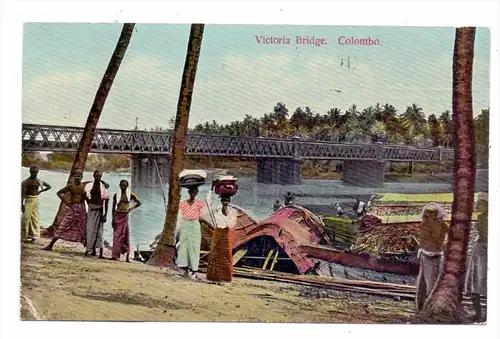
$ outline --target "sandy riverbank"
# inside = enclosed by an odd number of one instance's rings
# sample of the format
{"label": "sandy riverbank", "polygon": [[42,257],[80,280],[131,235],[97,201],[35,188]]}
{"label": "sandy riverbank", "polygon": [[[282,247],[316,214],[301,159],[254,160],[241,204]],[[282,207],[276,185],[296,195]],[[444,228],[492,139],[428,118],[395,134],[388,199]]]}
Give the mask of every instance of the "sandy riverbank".
{"label": "sandy riverbank", "polygon": [[[186,280],[175,273],[135,262],[127,263],[85,258],[82,246],[62,242],[56,245],[53,252],[42,251],[41,247],[49,241],[43,238],[39,244],[22,244],[21,275],[22,291],[32,302],[40,318],[46,320],[117,320],[140,321],[194,321],[335,323],[406,323],[413,315],[413,302],[373,297],[361,294],[349,294],[328,290],[320,290],[298,285],[236,278],[231,285],[217,285]],[[24,320],[33,319],[24,304],[20,314]],[[106,250],[105,255],[111,254]]]}

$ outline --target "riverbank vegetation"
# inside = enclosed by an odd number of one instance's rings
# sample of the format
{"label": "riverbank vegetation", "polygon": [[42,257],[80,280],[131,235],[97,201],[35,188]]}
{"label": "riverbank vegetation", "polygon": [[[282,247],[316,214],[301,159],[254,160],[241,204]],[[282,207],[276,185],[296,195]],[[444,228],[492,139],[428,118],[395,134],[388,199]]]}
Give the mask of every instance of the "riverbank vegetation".
{"label": "riverbank vegetation", "polygon": [[[54,152],[43,155],[38,152],[25,152],[22,156],[22,166],[27,167],[34,164],[38,165],[42,169],[51,170],[70,171],[75,153],[66,152],[62,153]],[[85,167],[89,172],[97,169],[108,172],[124,172],[129,171],[130,165],[129,156],[109,154],[89,154]]]}

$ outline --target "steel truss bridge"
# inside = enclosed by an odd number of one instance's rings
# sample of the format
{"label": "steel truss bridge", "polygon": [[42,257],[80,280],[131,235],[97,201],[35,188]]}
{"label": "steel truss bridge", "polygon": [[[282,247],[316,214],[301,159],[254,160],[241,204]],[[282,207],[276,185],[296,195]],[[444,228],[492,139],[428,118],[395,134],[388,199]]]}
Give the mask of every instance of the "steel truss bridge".
{"label": "steel truss bridge", "polygon": [[[454,160],[454,149],[436,148],[421,148],[377,143],[369,144],[341,143],[318,141],[297,138],[287,139],[276,139],[256,137],[198,134],[189,134],[186,147],[186,154],[193,156],[217,156],[259,158],[336,160],[370,160],[400,162],[424,162],[428,163],[449,162]],[[171,155],[173,132],[153,132],[133,130],[97,129],[91,148],[92,153]],[[28,124],[22,124],[22,147],[23,151],[75,152],[83,133],[83,128],[78,127]]]}

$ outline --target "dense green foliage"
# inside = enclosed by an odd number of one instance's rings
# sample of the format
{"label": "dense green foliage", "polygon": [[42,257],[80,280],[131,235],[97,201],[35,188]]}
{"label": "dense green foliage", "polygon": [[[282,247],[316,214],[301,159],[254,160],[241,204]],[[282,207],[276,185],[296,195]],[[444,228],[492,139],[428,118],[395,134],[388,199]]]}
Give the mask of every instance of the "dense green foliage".
{"label": "dense green foliage", "polygon": [[[414,145],[452,147],[452,134],[453,130],[450,111],[445,111],[439,114],[430,114],[427,118],[422,108],[415,104],[406,107],[405,111],[400,113],[395,107],[387,103],[383,105],[377,104],[361,110],[354,104],[345,111],[338,108],[333,108],[323,114],[314,112],[308,107],[302,108],[298,106],[291,115],[285,104],[280,102],[275,106],[274,110],[259,119],[247,114],[242,121],[233,121],[228,124],[222,125],[216,121],[201,123],[193,127],[193,132],[212,134],[240,135],[254,137],[290,137],[298,135],[302,138],[341,142],[361,142],[386,141],[392,143]],[[488,128],[487,124],[489,115],[487,108],[475,119],[482,124],[476,124],[477,132],[484,135]],[[484,143],[485,139],[479,141]]]}
{"label": "dense green foliage", "polygon": [[[195,126],[192,131],[198,133],[215,134],[238,135],[253,137],[268,137],[289,138],[295,136],[299,136],[304,139],[310,139],[327,141],[368,143],[378,141],[404,145],[412,145],[426,147],[453,147],[453,128],[450,110],[436,114],[430,114],[427,118],[422,108],[415,104],[406,107],[403,112],[399,112],[394,106],[387,103],[383,105],[377,104],[361,110],[354,104],[345,111],[338,108],[332,108],[323,114],[314,112],[308,107],[303,108],[297,107],[293,113],[289,114],[289,110],[284,103],[280,102],[274,108],[272,112],[267,113],[259,119],[247,114],[242,121],[235,121],[222,125],[216,121],[201,123]],[[482,167],[487,166],[488,153],[489,109],[484,109],[475,119],[475,129],[477,144],[478,163]]]}

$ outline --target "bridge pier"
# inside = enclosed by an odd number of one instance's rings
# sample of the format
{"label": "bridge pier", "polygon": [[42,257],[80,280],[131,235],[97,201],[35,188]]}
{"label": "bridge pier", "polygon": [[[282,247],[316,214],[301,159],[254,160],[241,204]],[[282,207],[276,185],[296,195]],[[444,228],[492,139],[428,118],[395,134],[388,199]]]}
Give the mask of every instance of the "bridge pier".
{"label": "bridge pier", "polygon": [[301,184],[302,180],[301,171],[301,165],[300,160],[295,159],[265,158],[257,158],[257,183],[273,184],[290,185]]}
{"label": "bridge pier", "polygon": [[139,188],[156,188],[161,187],[160,179],[158,176],[158,171],[156,168],[155,159],[156,159],[159,171],[164,185],[168,185],[168,183],[171,167],[171,161],[169,156],[148,155],[134,154],[131,157],[131,185],[134,189]]}
{"label": "bridge pier", "polygon": [[383,187],[384,181],[384,174],[385,162],[374,160],[344,160],[343,169],[343,183],[355,186],[362,187],[379,188]]}

